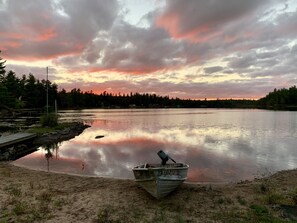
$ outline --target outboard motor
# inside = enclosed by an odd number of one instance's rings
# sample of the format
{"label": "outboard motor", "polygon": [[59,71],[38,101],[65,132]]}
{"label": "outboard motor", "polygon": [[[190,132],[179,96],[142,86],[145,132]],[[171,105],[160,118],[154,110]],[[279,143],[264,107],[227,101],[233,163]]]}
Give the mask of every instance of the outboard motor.
{"label": "outboard motor", "polygon": [[173,161],[175,163],[177,162],[174,160],[165,153],[165,152],[161,150],[157,153],[158,155],[161,159],[162,161],[162,165],[166,165],[166,163],[169,159]]}

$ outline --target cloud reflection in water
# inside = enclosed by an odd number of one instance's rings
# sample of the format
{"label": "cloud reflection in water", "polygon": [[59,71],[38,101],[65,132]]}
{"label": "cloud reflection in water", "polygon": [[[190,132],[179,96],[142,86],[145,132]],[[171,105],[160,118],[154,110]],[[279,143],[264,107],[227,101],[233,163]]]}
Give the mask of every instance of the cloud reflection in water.
{"label": "cloud reflection in water", "polygon": [[[234,181],[240,178],[251,178],[252,176],[244,170],[242,163],[248,164],[248,160],[237,159],[233,159],[199,147],[176,142],[169,140],[161,140],[160,136],[155,138],[142,136],[126,138],[122,137],[120,133],[97,140],[94,140],[93,133],[89,131],[84,134],[84,138],[89,134],[89,140],[82,140],[78,137],[71,141],[62,143],[58,150],[58,159],[54,154],[50,161],[50,171],[64,172],[68,173],[101,176],[110,176],[120,178],[133,178],[131,170],[135,165],[142,163],[157,163],[161,162],[156,153],[161,149],[168,153],[178,162],[183,162],[190,165],[188,176],[188,181],[196,182],[197,181]],[[45,149],[40,149],[42,150],[17,161],[18,165],[28,166],[35,169],[41,169],[46,170]],[[119,135],[119,139],[117,141],[115,135]]]}
{"label": "cloud reflection in water", "polygon": [[[188,181],[193,182],[227,182],[251,179],[265,168],[272,171],[297,167],[297,153],[295,149],[296,138],[285,133],[286,127],[282,130],[273,128],[270,120],[265,121],[262,117],[260,122],[249,123],[249,120],[263,114],[241,111],[226,114],[222,111],[215,110],[219,115],[212,113],[172,114],[167,116],[163,114],[158,116],[158,111],[152,111],[149,115],[138,112],[114,112],[112,116],[107,113],[92,120],[92,127],[87,129],[79,136],[69,141],[61,143],[57,151],[53,151],[53,157],[49,159],[50,171],[65,172],[67,173],[122,178],[134,178],[131,169],[136,165],[143,163],[157,163],[162,162],[156,154],[161,148],[177,161],[189,164]],[[46,150],[42,149],[37,152],[17,160],[15,164],[31,168],[46,170],[47,162],[45,158]],[[94,139],[98,135],[104,135],[104,138]],[[55,154],[58,154],[57,160]]]}

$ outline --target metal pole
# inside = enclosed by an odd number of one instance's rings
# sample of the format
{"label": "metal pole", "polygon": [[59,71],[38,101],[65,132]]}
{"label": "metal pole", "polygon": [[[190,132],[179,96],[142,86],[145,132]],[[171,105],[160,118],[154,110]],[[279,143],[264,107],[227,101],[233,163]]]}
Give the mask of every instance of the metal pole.
{"label": "metal pole", "polygon": [[55,98],[55,113],[57,116],[57,100]]}
{"label": "metal pole", "polygon": [[48,68],[47,66],[46,69],[46,111],[47,113],[46,113],[48,117]]}

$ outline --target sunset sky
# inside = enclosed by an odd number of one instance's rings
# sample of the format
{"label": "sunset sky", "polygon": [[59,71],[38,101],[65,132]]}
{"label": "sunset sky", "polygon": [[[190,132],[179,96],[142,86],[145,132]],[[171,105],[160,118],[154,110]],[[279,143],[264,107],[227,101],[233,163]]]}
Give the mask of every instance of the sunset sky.
{"label": "sunset sky", "polygon": [[121,0],[0,0],[0,43],[1,57],[6,60],[7,70],[14,70],[18,76],[31,73],[40,79],[46,79],[46,67],[49,66],[49,80],[58,84],[60,91],[63,87],[67,90],[78,88],[84,91],[119,93],[139,92],[144,93],[154,93],[165,96],[196,99],[213,98],[259,98],[264,96],[275,88],[287,88],[297,84],[297,0]]}

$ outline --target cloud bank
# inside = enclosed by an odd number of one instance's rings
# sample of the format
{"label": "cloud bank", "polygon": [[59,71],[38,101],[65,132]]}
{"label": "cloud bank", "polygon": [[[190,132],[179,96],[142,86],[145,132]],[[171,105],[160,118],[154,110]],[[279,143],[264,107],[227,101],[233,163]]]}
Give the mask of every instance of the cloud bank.
{"label": "cloud bank", "polygon": [[[144,14],[139,22],[130,23],[125,20],[127,13],[133,14],[133,11],[127,11],[123,2],[112,0],[56,0],[52,1],[28,0],[24,4],[16,0],[2,0],[0,4],[0,37],[2,57],[12,62],[7,68],[17,67],[20,72],[23,65],[24,71],[40,69],[42,60],[55,67],[55,79],[62,88],[75,87],[84,90],[99,91],[103,89],[113,92],[127,93],[131,91],[145,92],[184,98],[257,98],[262,97],[275,88],[288,87],[296,84],[296,57],[297,11],[295,1],[285,0],[280,1],[270,0],[216,0],[210,1],[196,0],[180,1],[176,0],[160,1],[153,10]],[[74,78],[75,74],[81,78],[79,82]]]}

